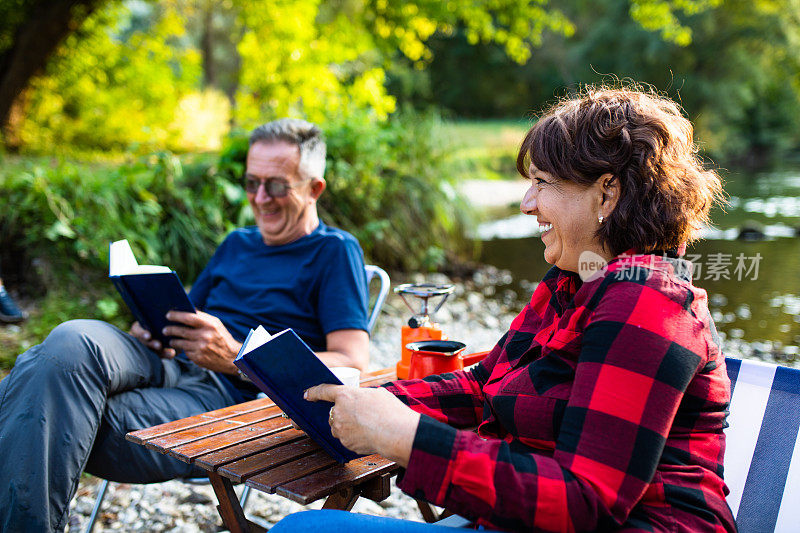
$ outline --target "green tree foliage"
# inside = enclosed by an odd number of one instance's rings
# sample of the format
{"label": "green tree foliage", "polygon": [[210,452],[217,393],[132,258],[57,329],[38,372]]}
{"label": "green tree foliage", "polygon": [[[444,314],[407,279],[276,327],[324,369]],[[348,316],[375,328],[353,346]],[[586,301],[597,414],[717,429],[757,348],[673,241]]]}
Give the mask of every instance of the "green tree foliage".
{"label": "green tree foliage", "polygon": [[[800,144],[800,75],[799,2],[770,0],[696,3],[679,12],[671,12],[679,27],[667,23],[670,18],[656,15],[664,10],[663,2],[652,2],[646,10],[640,1],[629,6],[614,0],[567,0],[559,5],[574,24],[575,32],[571,37],[548,33],[530,61],[522,65],[511,62],[497,45],[471,46],[464,32],[458,32],[451,38],[439,37],[431,44],[435,57],[430,68],[430,91],[403,93],[402,84],[395,81],[394,90],[419,104],[439,104],[461,116],[517,117],[529,110],[536,110],[580,84],[610,82],[617,78],[648,82],[680,102],[696,125],[698,138],[713,156],[725,159],[744,157],[754,162]],[[640,19],[648,12],[652,21],[661,21],[662,29],[655,33],[653,24]],[[465,72],[464,63],[473,66]]]}
{"label": "green tree foliage", "polygon": [[65,42],[43,76],[30,87],[27,104],[28,116],[21,130],[22,142],[30,150],[48,152],[54,144],[84,148],[117,149],[164,147],[179,148],[181,125],[169,119],[189,94],[211,87],[222,89],[232,101],[234,122],[243,129],[277,116],[302,116],[320,122],[349,114],[352,110],[368,110],[382,121],[396,108],[395,99],[385,90],[385,71],[398,51],[421,68],[432,58],[426,43],[435,32],[450,33],[460,24],[472,42],[495,42],[517,62],[528,58],[546,30],[569,33],[573,27],[561,12],[537,0],[416,1],[394,0],[232,0],[217,3],[205,0],[162,0],[158,2],[108,2]]}
{"label": "green tree foliage", "polygon": [[[550,5],[547,0],[224,0],[162,0],[147,2],[130,0],[119,2],[97,2],[101,7],[66,41],[49,65],[45,76],[35,81],[25,96],[28,117],[21,127],[22,144],[35,151],[51,151],[53,146],[147,150],[158,147],[197,149],[200,144],[214,145],[206,138],[198,140],[185,132],[209,128],[212,121],[226,123],[213,131],[217,138],[226,132],[228,108],[203,91],[210,88],[223,90],[231,102],[233,123],[244,128],[277,116],[301,116],[320,122],[346,116],[354,110],[368,110],[382,121],[396,108],[395,97],[386,91],[386,70],[394,68],[398,55],[415,69],[424,69],[435,57],[429,44],[433,37],[460,34],[468,45],[493,44],[510,62],[525,63],[536,48],[554,35],[565,37],[575,33],[575,20],[595,16],[594,4],[587,3],[568,13],[570,2]],[[680,19],[699,12],[719,0],[631,0],[627,3],[615,2],[626,10],[625,23],[655,31],[666,41],[685,45],[691,38],[692,29]],[[14,45],[14,35],[8,28],[30,25],[30,17],[11,16],[5,26],[0,23],[0,44]],[[210,118],[204,121],[191,121],[192,116],[204,113]],[[32,4],[35,0],[13,0],[17,3]]]}
{"label": "green tree foliage", "polygon": [[451,33],[456,25],[464,24],[474,42],[497,42],[509,56],[520,60],[528,57],[546,30],[569,33],[571,25],[558,10],[546,8],[540,2],[511,0],[466,2],[361,0],[321,1],[258,0],[233,5],[239,11],[238,25],[242,30],[238,48],[241,64],[235,111],[236,123],[246,127],[264,119],[287,115],[301,115],[315,121],[336,120],[354,111],[368,110],[383,121],[395,108],[395,99],[385,90],[385,72],[398,52],[422,69],[432,56],[426,43],[435,32]]}
{"label": "green tree foliage", "polygon": [[49,152],[57,151],[59,147],[84,149],[119,150],[133,146],[145,150],[176,146],[180,136],[180,127],[174,123],[181,99],[195,90],[200,73],[200,57],[195,49],[181,45],[186,33],[181,18],[173,10],[153,14],[148,6],[137,12],[123,5],[111,4],[87,20],[81,32],[70,36],[49,65],[47,75],[35,79],[31,87],[28,118],[21,127],[20,136],[25,144]]}
{"label": "green tree foliage", "polygon": [[708,8],[720,5],[724,0],[680,0],[676,1],[662,0],[631,0],[630,13],[631,18],[647,30],[660,33],[664,41],[673,43],[679,46],[688,46],[692,40],[692,28],[681,22],[680,15],[694,15],[708,10]]}
{"label": "green tree foliage", "polygon": [[66,36],[75,31],[94,10],[102,0],[6,0],[0,4],[0,127],[5,145],[15,149],[19,147],[20,142],[15,133],[14,128],[19,121],[23,120],[25,90],[33,76],[41,71],[56,48]]}
{"label": "green tree foliage", "polygon": [[543,35],[547,30],[569,35],[573,30],[572,24],[559,9],[548,6],[546,1],[505,0],[486,1],[482,0],[461,1],[451,0],[442,1],[426,0],[411,2],[376,0],[372,2],[364,2],[363,14],[365,25],[372,33],[385,52],[399,50],[403,55],[421,66],[432,59],[432,52],[425,44],[435,32],[451,34],[457,26],[463,27],[470,44],[495,42],[503,48],[509,57],[522,63],[530,57],[532,49],[540,44]]}
{"label": "green tree foliage", "polygon": [[328,119],[362,109],[370,109],[382,119],[394,110],[394,101],[383,88],[383,71],[378,67],[369,35],[349,18],[345,11],[331,12],[322,18],[321,6],[318,0],[299,2],[288,0],[255,0],[241,5],[240,15],[245,31],[238,47],[242,63],[236,110],[237,122],[248,127],[265,120],[282,116],[305,116],[313,121],[323,123]]}

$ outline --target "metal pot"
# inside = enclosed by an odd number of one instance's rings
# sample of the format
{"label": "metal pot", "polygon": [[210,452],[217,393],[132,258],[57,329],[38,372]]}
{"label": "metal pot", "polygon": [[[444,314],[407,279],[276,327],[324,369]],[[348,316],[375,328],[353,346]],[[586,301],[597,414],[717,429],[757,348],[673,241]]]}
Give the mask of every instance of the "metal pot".
{"label": "metal pot", "polygon": [[408,379],[417,379],[430,375],[456,371],[473,364],[485,357],[486,352],[479,352],[474,354],[462,355],[461,353],[467,346],[462,342],[446,340],[425,340],[407,344],[406,348],[411,352],[411,358]]}

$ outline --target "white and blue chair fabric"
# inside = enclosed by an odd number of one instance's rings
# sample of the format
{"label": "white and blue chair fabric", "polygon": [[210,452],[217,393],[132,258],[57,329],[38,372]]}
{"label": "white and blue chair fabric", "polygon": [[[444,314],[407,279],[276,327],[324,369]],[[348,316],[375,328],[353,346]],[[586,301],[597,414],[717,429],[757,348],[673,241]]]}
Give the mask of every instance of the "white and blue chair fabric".
{"label": "white and blue chair fabric", "polygon": [[724,478],[730,490],[727,500],[735,517],[740,533],[800,532],[800,441],[797,436],[800,425],[800,370],[756,361],[726,358],[727,371],[731,381],[732,394],[726,434],[726,449],[724,463]]}

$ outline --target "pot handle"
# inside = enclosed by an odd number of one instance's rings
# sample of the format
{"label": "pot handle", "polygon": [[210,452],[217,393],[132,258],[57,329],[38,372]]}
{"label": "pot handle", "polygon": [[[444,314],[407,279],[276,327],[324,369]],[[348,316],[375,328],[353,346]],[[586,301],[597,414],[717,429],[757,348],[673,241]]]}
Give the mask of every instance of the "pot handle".
{"label": "pot handle", "polygon": [[484,351],[482,352],[477,352],[469,354],[461,354],[461,359],[462,357],[464,367],[470,366],[483,360],[491,351]]}

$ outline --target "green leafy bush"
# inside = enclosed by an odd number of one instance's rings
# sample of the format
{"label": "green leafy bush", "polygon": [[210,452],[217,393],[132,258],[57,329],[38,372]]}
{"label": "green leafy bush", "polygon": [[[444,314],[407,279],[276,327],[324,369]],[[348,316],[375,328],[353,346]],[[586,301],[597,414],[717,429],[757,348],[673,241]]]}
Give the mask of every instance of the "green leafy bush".
{"label": "green leafy bush", "polygon": [[[30,161],[4,168],[0,178],[5,193],[0,200],[0,242],[1,246],[21,250],[27,259],[60,260],[92,269],[107,269],[108,242],[123,238],[129,239],[141,263],[169,264],[188,280],[197,275],[222,237],[234,226],[234,221],[224,215],[241,209],[243,192],[231,200],[231,192],[239,189],[212,171],[209,164],[183,164],[175,155],[161,151],[133,163],[112,167],[63,162],[52,164]],[[218,191],[230,191],[228,196]]]}
{"label": "green leafy bush", "polygon": [[333,122],[326,128],[329,149],[328,192],[322,197],[321,207],[333,223],[351,231],[360,240],[367,256],[378,264],[405,270],[433,270],[445,268],[447,260],[466,257],[472,246],[465,236],[471,219],[468,207],[458,195],[455,186],[458,179],[441,139],[436,133],[440,121],[436,115],[418,115],[405,111],[374,127],[367,117],[350,117]]}

